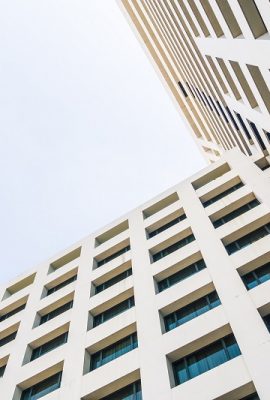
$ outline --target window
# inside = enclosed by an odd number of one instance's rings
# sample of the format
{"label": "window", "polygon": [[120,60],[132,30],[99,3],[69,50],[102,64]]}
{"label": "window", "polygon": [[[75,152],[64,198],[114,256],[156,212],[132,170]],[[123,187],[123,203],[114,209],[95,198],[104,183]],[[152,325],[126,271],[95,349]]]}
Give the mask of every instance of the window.
{"label": "window", "polygon": [[137,381],[115,392],[108,396],[102,398],[101,400],[142,400],[141,381]]}
{"label": "window", "polygon": [[132,275],[132,268],[131,268],[127,270],[114,277],[107,281],[95,287],[95,294],[97,294],[101,292],[119,282]]}
{"label": "window", "polygon": [[241,400],[260,400],[259,397],[257,393],[254,393],[252,394],[240,399]]}
{"label": "window", "polygon": [[134,333],[126,337],[96,353],[91,356],[91,360],[90,371],[94,370],[111,361],[129,352],[138,347],[137,334],[138,333]]}
{"label": "window", "polygon": [[270,314],[266,315],[264,318],[263,316],[263,320],[269,332],[270,332]]}
{"label": "window", "polygon": [[188,94],[183,85],[179,80],[178,84],[183,94],[187,99],[188,95]]}
{"label": "window", "polygon": [[244,132],[249,142],[253,144],[252,138],[242,118],[240,114],[235,112],[236,115],[240,124],[241,125]]}
{"label": "window", "polygon": [[97,267],[99,267],[107,263],[121,255],[130,250],[130,245],[127,246],[111,255],[107,257],[102,260],[97,262]]}
{"label": "window", "polygon": [[49,289],[48,288],[47,295],[48,296],[64,287],[73,282],[76,281],[77,277],[77,275],[76,275],[72,277],[63,282],[62,282],[59,284]]}
{"label": "window", "polygon": [[155,262],[166,256],[179,249],[190,243],[195,240],[193,233],[185,238],[162,250],[153,255],[153,262]]}
{"label": "window", "polygon": [[269,143],[270,141],[270,132],[269,132],[265,130],[263,130],[265,135],[266,135],[266,137],[268,141]]}
{"label": "window", "polygon": [[202,201],[203,206],[206,207],[207,207],[212,204],[216,202],[226,196],[232,193],[240,188],[244,186],[245,185],[241,182],[238,183],[230,188],[224,191],[208,200],[204,201]]}
{"label": "window", "polygon": [[0,378],[3,377],[6,367],[6,365],[2,366],[0,368]]}
{"label": "window", "polygon": [[7,336],[6,336],[1,339],[0,340],[0,347],[3,346],[8,343],[15,339],[17,334],[17,331],[16,331],[12,333]]}
{"label": "window", "polygon": [[223,109],[223,108],[218,100],[216,100],[216,102],[220,111],[223,116],[224,120],[228,123],[229,123],[229,121]]}
{"label": "window", "polygon": [[30,361],[32,361],[51,351],[60,346],[66,343],[68,338],[68,332],[65,332],[65,333],[49,341],[34,349],[33,349]]}
{"label": "window", "polygon": [[93,327],[95,327],[118,315],[127,310],[131,308],[135,305],[134,298],[135,297],[130,297],[130,298],[101,313],[93,317]]}
{"label": "window", "polygon": [[182,214],[182,215],[165,224],[158,228],[154,230],[148,234],[149,238],[151,238],[164,231],[187,218],[185,214]]}
{"label": "window", "polygon": [[61,384],[61,380],[62,372],[60,372],[42,381],[23,391],[20,400],[36,400],[54,391],[59,388]]}
{"label": "window", "polygon": [[69,301],[71,302],[66,303],[63,305],[48,313],[42,316],[41,317],[40,321],[40,325],[54,318],[68,310],[72,308],[73,304],[73,301]]}
{"label": "window", "polygon": [[170,276],[158,282],[158,288],[159,292],[161,292],[166,289],[189,277],[206,268],[206,267],[205,263],[203,259],[200,260],[190,265]]}
{"label": "window", "polygon": [[266,150],[266,147],[263,141],[255,123],[254,123],[250,121],[248,121],[251,128],[260,146],[263,151]]}
{"label": "window", "polygon": [[218,340],[215,342],[173,363],[173,368],[175,379],[175,384],[178,385],[183,383],[230,360],[240,355],[240,350],[236,341],[233,335],[231,334],[222,339]]}
{"label": "window", "polygon": [[225,106],[227,112],[229,116],[234,127],[238,132],[239,130],[239,128],[235,120],[231,111],[228,106]]}
{"label": "window", "polygon": [[1,322],[7,319],[12,316],[21,311],[25,308],[26,304],[22,304],[22,305],[12,310],[7,313],[0,316],[0,322]]}
{"label": "window", "polygon": [[266,236],[270,233],[270,224],[267,224],[263,226],[244,236],[229,244],[225,246],[227,251],[229,255],[234,253],[247,246],[257,241]]}
{"label": "window", "polygon": [[195,318],[220,305],[221,303],[216,291],[215,291],[185,306],[164,317],[165,328],[166,332],[167,332]]}
{"label": "window", "polygon": [[215,228],[219,227],[228,222],[247,212],[248,211],[257,206],[260,204],[258,200],[256,199],[255,199],[250,202],[242,206],[235,210],[220,218],[213,222],[213,224]]}
{"label": "window", "polygon": [[267,263],[251,272],[248,273],[242,276],[242,279],[247,289],[249,290],[269,280],[270,278],[270,262]]}

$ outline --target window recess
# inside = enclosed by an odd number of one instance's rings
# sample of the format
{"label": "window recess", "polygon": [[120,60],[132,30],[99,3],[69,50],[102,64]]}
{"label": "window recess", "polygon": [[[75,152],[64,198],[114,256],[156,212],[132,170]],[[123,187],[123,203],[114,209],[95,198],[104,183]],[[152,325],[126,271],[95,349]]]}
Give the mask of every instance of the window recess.
{"label": "window recess", "polygon": [[202,259],[198,261],[189,265],[183,269],[173,274],[162,280],[157,283],[158,287],[158,291],[161,292],[178,283],[197,273],[206,268],[205,261]]}
{"label": "window recess", "polygon": [[236,341],[232,334],[218,340],[203,348],[177,361],[172,364],[175,380],[175,385],[179,385],[200,375],[214,368],[227,362],[240,355],[240,350]]}
{"label": "window recess", "polygon": [[178,250],[179,249],[187,245],[195,240],[195,238],[193,234],[191,234],[189,235],[175,243],[153,254],[152,255],[153,262],[155,262]]}
{"label": "window recess", "polygon": [[269,280],[270,280],[270,262],[267,263],[246,274],[242,276],[241,277],[247,289],[248,290],[252,289],[257,286]]}
{"label": "window recess", "polygon": [[253,200],[247,203],[233,211],[216,220],[212,222],[214,227],[217,228],[236,218],[241,215],[249,211],[259,205],[261,203],[256,199]]}
{"label": "window recess", "polygon": [[95,327],[107,321],[124,312],[131,308],[135,305],[134,297],[133,296],[116,305],[93,317],[93,327]]}
{"label": "window recess", "polygon": [[226,249],[229,255],[230,255],[244,248],[261,239],[270,234],[270,223],[267,224],[247,234],[236,240],[225,246]]}
{"label": "window recess", "polygon": [[112,361],[133,350],[138,347],[137,333],[134,333],[105,348],[91,355],[90,372]]}
{"label": "window recess", "polygon": [[62,372],[58,372],[58,373],[34,385],[29,388],[22,391],[22,394],[20,400],[36,400],[60,388],[62,375]]}
{"label": "window recess", "polygon": [[223,198],[237,190],[244,186],[245,185],[241,182],[238,183],[227,189],[215,196],[210,199],[203,201],[202,199],[202,203],[204,207],[207,207]]}
{"label": "window recess", "polygon": [[182,325],[195,318],[220,305],[221,303],[216,291],[214,291],[207,295],[202,297],[191,303],[171,313],[164,317],[165,331],[167,332],[177,327]]}

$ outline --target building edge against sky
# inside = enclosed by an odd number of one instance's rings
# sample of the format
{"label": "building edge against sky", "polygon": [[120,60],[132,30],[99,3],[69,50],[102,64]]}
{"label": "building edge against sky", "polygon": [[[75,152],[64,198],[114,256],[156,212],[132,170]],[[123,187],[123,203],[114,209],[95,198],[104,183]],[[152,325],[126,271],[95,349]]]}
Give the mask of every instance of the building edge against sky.
{"label": "building edge against sky", "polygon": [[270,137],[270,92],[269,60],[270,4],[267,0],[117,0],[141,38],[190,128],[196,142],[211,165],[85,238],[28,272],[0,288],[0,392],[4,400],[31,400],[42,398],[49,400],[120,400],[132,395],[135,400],[170,400],[186,399],[203,400],[269,400],[270,393],[269,372],[270,348],[270,169],[269,157]]}
{"label": "building edge against sky", "polygon": [[211,400],[269,399],[270,387],[268,376],[270,353],[270,213],[269,164],[266,158],[257,157],[256,163],[235,149],[224,154],[218,161],[110,224],[73,245],[28,273],[1,287],[0,322],[0,388],[5,400],[28,400],[43,397],[47,400],[104,399],[119,400],[129,393],[145,400],[190,399]]}
{"label": "building edge against sky", "polygon": [[209,161],[215,161],[224,150],[237,147],[247,155],[267,155],[270,148],[270,70],[270,4],[268,0],[152,0],[117,0],[130,23],[134,27],[159,71],[177,104],[181,114],[187,122],[198,145]]}

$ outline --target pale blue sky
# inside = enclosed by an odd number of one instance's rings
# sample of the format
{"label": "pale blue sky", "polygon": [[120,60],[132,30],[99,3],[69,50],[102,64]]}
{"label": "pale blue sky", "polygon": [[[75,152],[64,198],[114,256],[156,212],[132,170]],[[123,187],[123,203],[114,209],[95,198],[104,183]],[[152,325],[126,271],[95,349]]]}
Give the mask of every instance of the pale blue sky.
{"label": "pale blue sky", "polygon": [[205,166],[204,161],[149,60],[114,0],[1,0],[0,5],[0,164],[1,202],[0,206],[1,236],[1,255],[0,282],[4,282],[43,261],[54,254]]}

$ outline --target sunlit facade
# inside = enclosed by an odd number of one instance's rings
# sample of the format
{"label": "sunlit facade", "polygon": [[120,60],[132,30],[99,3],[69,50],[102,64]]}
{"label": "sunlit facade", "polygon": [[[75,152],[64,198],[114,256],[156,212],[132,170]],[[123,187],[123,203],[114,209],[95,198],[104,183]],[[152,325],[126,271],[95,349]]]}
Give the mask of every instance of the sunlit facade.
{"label": "sunlit facade", "polygon": [[270,169],[266,159],[258,158],[255,163],[235,148],[226,153],[220,160],[75,244],[0,289],[0,380],[1,400],[90,400],[122,400],[126,399],[161,400],[215,400],[268,400],[270,392],[269,374],[270,344],[270,191],[269,183]]}
{"label": "sunlit facade", "polygon": [[153,61],[156,68],[170,92],[179,111],[186,121],[195,140],[208,161],[213,162],[226,150],[237,146],[245,155],[268,155],[270,146],[270,71],[270,35],[270,2],[265,0],[118,0],[127,17]]}

